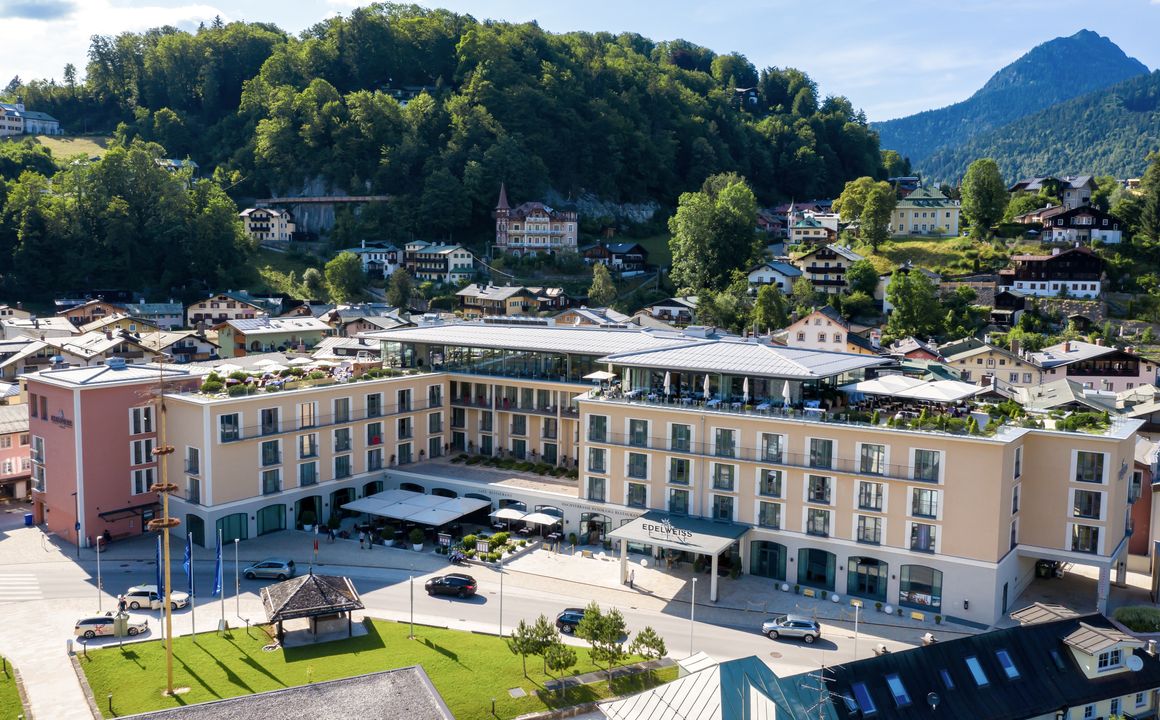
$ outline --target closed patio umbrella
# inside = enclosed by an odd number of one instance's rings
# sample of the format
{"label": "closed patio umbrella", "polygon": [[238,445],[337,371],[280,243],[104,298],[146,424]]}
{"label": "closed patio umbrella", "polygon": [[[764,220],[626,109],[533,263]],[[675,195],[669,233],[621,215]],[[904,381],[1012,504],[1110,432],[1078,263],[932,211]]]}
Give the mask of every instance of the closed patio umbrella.
{"label": "closed patio umbrella", "polygon": [[786,380],[783,387],[782,391],[784,407],[790,405],[790,385],[789,380]]}
{"label": "closed patio umbrella", "polygon": [[749,401],[749,381],[747,377],[743,380],[743,387],[742,400],[743,404],[747,404]]}
{"label": "closed patio umbrella", "polygon": [[667,370],[664,377],[664,393],[667,397],[671,395],[671,373]]}
{"label": "closed patio umbrella", "polygon": [[703,396],[706,400],[710,399],[711,395],[710,382],[710,378],[709,374],[704,375],[703,388]]}

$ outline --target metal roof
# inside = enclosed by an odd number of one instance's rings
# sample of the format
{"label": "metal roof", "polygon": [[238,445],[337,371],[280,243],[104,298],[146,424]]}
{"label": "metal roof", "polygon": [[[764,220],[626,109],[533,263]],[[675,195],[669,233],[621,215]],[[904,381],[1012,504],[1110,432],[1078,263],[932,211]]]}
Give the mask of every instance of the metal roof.
{"label": "metal roof", "polygon": [[677,346],[695,340],[681,334],[642,330],[638,328],[628,329],[597,328],[586,326],[575,327],[489,324],[479,323],[444,323],[361,334],[366,337],[389,341],[442,345],[453,345],[485,348],[594,355],[605,355]]}
{"label": "metal roof", "polygon": [[314,317],[284,317],[272,318],[265,317],[261,318],[232,319],[225,322],[238,332],[248,336],[266,334],[274,334],[292,332],[308,332],[319,331],[326,332],[331,329],[328,324]]}
{"label": "metal roof", "polygon": [[783,696],[778,678],[762,660],[754,655],[702,669],[648,691],[622,699],[600,703],[599,708],[609,720],[771,720],[794,717],[781,702]]}
{"label": "metal roof", "polygon": [[0,435],[27,432],[29,428],[29,410],[27,404],[22,403],[20,404],[0,406]]}
{"label": "metal roof", "polygon": [[46,370],[24,376],[51,384],[69,387],[76,386],[98,386],[130,382],[155,381],[163,375],[166,381],[179,380],[207,374],[209,370],[188,366],[177,367],[166,364],[161,371],[156,363],[146,364],[127,364],[121,367],[113,368],[103,364],[99,365]]}
{"label": "metal roof", "polygon": [[1097,627],[1081,621],[1079,627],[1063,639],[1066,644],[1090,655],[1098,653],[1121,644],[1132,644],[1136,646],[1142,646],[1143,642],[1136,638],[1109,627]]}
{"label": "metal roof", "polygon": [[1028,353],[1028,357],[1033,362],[1045,368],[1051,368],[1099,357],[1110,354],[1126,354],[1121,350],[1113,346],[1102,346],[1081,341],[1071,340],[1045,348],[1038,352]]}
{"label": "metal roof", "polygon": [[647,368],[772,377],[785,379],[806,380],[832,377],[850,371],[884,364],[890,360],[877,356],[852,354],[768,345],[755,342],[732,340],[688,342],[672,347],[612,354],[601,358],[601,362]]}
{"label": "metal roof", "polygon": [[1009,616],[1023,625],[1027,625],[1042,622],[1047,622],[1077,617],[1078,613],[1062,605],[1037,602],[1029,606],[1010,613]]}

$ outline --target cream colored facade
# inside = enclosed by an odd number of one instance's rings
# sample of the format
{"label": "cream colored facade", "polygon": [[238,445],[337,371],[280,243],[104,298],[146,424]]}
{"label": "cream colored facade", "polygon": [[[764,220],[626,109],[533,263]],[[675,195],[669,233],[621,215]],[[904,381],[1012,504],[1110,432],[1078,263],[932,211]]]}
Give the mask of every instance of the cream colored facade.
{"label": "cream colored facade", "polygon": [[1032,387],[1040,384],[1045,380],[1042,368],[1021,358],[1010,352],[989,345],[985,345],[946,358],[946,364],[959,371],[962,381],[976,383],[987,377],[994,377],[1006,384],[1022,387]]}

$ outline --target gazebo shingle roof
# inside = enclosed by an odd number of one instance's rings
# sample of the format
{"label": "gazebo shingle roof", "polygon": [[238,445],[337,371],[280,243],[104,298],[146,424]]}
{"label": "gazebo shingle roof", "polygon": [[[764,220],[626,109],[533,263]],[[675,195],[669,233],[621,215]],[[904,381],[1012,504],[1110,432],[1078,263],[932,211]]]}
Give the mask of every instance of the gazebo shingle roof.
{"label": "gazebo shingle roof", "polygon": [[363,609],[359,595],[348,577],[316,575],[312,573],[268,586],[260,591],[269,622],[278,622],[293,619],[318,616]]}

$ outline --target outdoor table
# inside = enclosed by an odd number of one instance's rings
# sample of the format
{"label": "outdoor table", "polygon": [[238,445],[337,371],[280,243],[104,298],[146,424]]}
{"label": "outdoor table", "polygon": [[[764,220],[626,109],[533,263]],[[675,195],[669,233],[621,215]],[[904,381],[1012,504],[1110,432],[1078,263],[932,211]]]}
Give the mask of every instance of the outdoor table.
{"label": "outdoor table", "polygon": [[766,401],[761,403],[757,405],[755,409],[761,411],[766,411],[771,410],[772,406],[770,402]]}
{"label": "outdoor table", "polygon": [[808,407],[804,408],[805,412],[810,414],[819,416],[823,415],[825,411],[823,409],[814,407]]}
{"label": "outdoor table", "polygon": [[717,398],[714,398],[707,401],[706,404],[707,407],[715,407],[720,406],[721,400]]}
{"label": "outdoor table", "polygon": [[742,405],[742,403],[738,402],[732,402],[730,405],[732,410],[736,411],[741,409]]}

